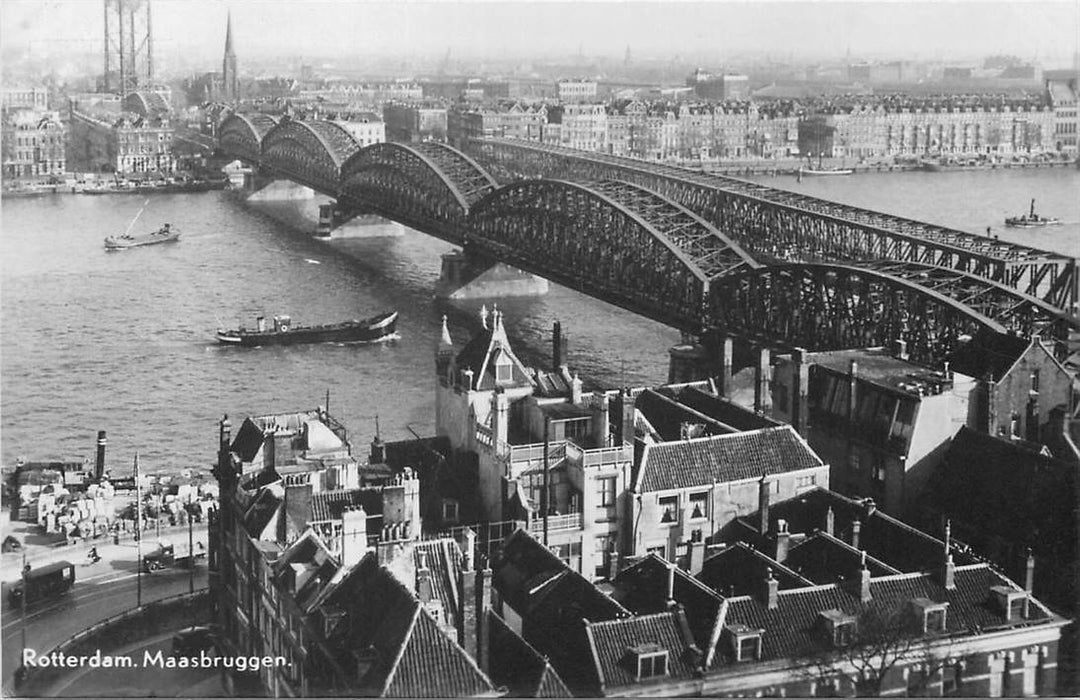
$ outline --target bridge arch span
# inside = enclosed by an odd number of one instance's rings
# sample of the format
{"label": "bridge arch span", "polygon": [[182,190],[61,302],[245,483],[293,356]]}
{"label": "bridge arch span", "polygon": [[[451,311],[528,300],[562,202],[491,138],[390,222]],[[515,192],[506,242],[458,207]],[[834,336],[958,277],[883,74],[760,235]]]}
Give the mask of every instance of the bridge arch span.
{"label": "bridge arch span", "polygon": [[354,207],[374,211],[411,226],[459,243],[461,238],[460,226],[474,203],[497,186],[493,179],[470,159],[450,147],[433,144],[380,143],[366,147],[356,152],[341,166],[341,199]]}
{"label": "bridge arch span", "polygon": [[323,120],[303,120],[283,119],[262,139],[262,164],[322,193],[334,196],[338,194],[342,166],[350,156],[360,150],[360,145],[348,131],[336,123]]}
{"label": "bridge arch span", "polygon": [[1076,324],[1045,302],[1005,286],[965,273],[930,265],[885,263],[863,267],[825,263],[793,263],[772,265],[717,279],[710,288],[709,324],[725,332],[813,350],[828,350],[887,345],[896,340],[904,340],[913,360],[938,365],[946,359],[963,335],[972,335],[982,327],[1001,333],[1013,332],[1059,340]]}
{"label": "bridge arch span", "polygon": [[[675,239],[670,217],[680,217],[686,226],[701,225],[690,213],[641,188],[619,182],[574,183],[560,180],[524,180],[491,192],[473,208],[468,221],[467,244],[504,262],[662,322],[689,330],[699,328],[713,270]],[[732,269],[756,264],[732,247],[726,250]]]}
{"label": "bridge arch span", "polygon": [[229,155],[233,156],[252,164],[258,164],[262,156],[262,144],[264,136],[277,125],[277,120],[269,115],[258,113],[251,114],[232,114],[222,121],[218,131],[219,145],[220,149]]}

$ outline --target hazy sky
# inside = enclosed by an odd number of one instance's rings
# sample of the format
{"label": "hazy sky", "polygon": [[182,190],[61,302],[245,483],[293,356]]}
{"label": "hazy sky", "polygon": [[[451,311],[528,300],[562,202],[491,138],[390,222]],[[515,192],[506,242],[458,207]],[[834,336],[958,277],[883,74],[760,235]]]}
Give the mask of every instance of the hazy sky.
{"label": "hazy sky", "polygon": [[[183,50],[220,59],[227,11],[232,12],[234,37],[240,59],[282,53],[321,56],[380,52],[440,54],[450,48],[457,55],[584,53],[620,56],[628,44],[635,56],[751,51],[788,55],[842,56],[849,48],[853,55],[891,55],[925,59],[1005,53],[1044,60],[1068,60],[1078,48],[1080,0],[987,2],[960,0],[937,2],[892,2],[881,0],[857,2],[802,1],[620,2],[458,2],[422,2],[363,0],[152,0],[155,41],[162,51]],[[0,45],[21,51],[54,50],[65,42],[85,48],[100,47],[102,32],[102,0],[0,0]]]}

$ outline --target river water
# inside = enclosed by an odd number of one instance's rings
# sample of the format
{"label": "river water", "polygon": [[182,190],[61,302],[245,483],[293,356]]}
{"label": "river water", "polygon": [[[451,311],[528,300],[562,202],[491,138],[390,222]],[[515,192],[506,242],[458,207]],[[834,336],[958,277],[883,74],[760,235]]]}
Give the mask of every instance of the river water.
{"label": "river water", "polygon": [[[128,470],[137,451],[143,471],[169,473],[188,467],[206,467],[213,461],[220,415],[241,416],[314,408],[330,393],[331,411],[345,422],[359,450],[373,437],[377,415],[384,440],[433,434],[433,353],[444,312],[456,343],[463,344],[478,327],[479,302],[452,304],[432,298],[445,243],[413,231],[395,238],[315,240],[310,237],[318,201],[249,205],[224,192],[152,196],[134,231],[152,230],[167,220],[184,233],[179,243],[107,254],[101,239],[124,230],[146,201],[135,195],[56,195],[2,202],[3,255],[0,264],[0,443],[4,465],[20,456],[34,460],[92,458],[97,429],[109,432],[109,466],[118,473]],[[1003,238],[1080,257],[1080,172],[1070,169],[942,173],[887,173],[835,178],[761,178],[762,183],[975,232],[991,227]],[[551,323],[559,319],[569,340],[569,362],[590,387],[660,383],[667,378],[667,349],[679,340],[677,331],[552,284],[546,297],[499,301],[510,338],[526,363],[549,363]],[[363,317],[390,309],[400,310],[399,340],[373,345],[316,345],[246,349],[217,346],[212,335],[218,326],[254,325],[256,315],[291,314],[295,322],[316,323]],[[1062,227],[1014,231],[999,225],[1005,216],[1024,212],[1033,196],[1041,213],[1067,221]]]}

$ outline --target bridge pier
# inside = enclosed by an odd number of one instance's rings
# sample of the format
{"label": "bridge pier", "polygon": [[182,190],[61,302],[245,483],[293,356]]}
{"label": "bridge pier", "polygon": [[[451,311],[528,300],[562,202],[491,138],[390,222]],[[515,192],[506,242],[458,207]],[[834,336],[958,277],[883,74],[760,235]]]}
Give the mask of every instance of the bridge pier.
{"label": "bridge pier", "polygon": [[[266,180],[259,176],[255,176],[252,180],[252,186],[260,188],[252,192],[248,198],[252,202],[267,201],[288,201],[313,199],[315,195],[314,191],[310,188],[292,181],[275,179]],[[262,187],[259,182],[264,183]]]}
{"label": "bridge pier", "polygon": [[315,233],[316,237],[325,239],[340,238],[395,237],[404,235],[404,227],[398,223],[373,214],[362,213],[343,207],[337,202],[330,202],[319,206],[319,218]]}
{"label": "bridge pier", "polygon": [[440,276],[436,284],[436,297],[442,299],[471,299],[495,297],[526,296],[537,296],[547,293],[549,284],[547,280],[502,263],[485,261],[459,250],[442,255],[442,266]]}

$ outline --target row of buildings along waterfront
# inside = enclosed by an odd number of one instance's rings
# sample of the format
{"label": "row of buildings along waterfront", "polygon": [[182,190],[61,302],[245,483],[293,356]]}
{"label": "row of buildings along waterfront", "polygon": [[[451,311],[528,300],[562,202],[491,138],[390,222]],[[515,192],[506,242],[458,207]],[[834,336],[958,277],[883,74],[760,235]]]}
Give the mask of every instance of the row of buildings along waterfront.
{"label": "row of buildings along waterfront", "polygon": [[[210,526],[211,589],[222,633],[221,654],[285,656],[290,664],[226,677],[235,693],[280,695],[533,696],[922,694],[994,697],[1061,693],[1057,669],[1063,629],[1075,610],[1077,427],[1064,421],[1073,397],[1060,394],[1059,364],[1036,342],[1009,345],[999,337],[972,338],[965,370],[924,368],[905,359],[902,347],[773,356],[760,348],[747,368],[723,341],[720,373],[704,381],[676,381],[694,368],[693,348],[673,353],[671,385],[587,391],[570,366],[568,340],[556,326],[549,367],[529,367],[518,358],[497,311],[468,342],[457,343],[444,323],[433,372],[436,436],[386,444],[376,434],[366,455],[356,454],[346,427],[322,408],[221,421],[217,468],[221,505]],[[990,466],[1014,476],[1001,485],[976,473]],[[873,644],[888,663],[867,666],[860,661]],[[1035,378],[1039,394],[1019,391]],[[996,518],[989,533],[979,523]]]}

